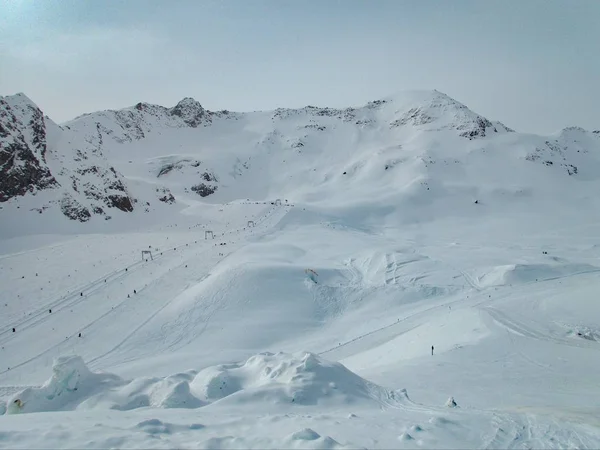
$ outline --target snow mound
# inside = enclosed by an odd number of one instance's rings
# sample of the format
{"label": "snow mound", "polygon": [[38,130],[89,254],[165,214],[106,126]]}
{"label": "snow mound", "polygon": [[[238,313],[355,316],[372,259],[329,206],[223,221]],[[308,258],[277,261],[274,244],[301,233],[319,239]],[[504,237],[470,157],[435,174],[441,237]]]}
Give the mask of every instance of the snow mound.
{"label": "snow mound", "polygon": [[54,411],[75,409],[84,400],[96,394],[122,385],[126,383],[120,378],[111,374],[91,373],[80,356],[58,357],[54,362],[52,377],[42,386],[38,388],[28,388],[14,395],[8,402],[7,414]]}
{"label": "snow mound", "polygon": [[270,449],[278,449],[282,448],[291,449],[317,449],[321,450],[330,449],[334,449],[357,448],[343,445],[332,438],[328,436],[321,436],[309,428],[294,433],[282,439],[278,438],[272,438],[250,439],[246,437],[236,437],[232,436],[216,437],[212,437],[198,444],[200,448],[219,449],[245,448]]}
{"label": "snow mound", "polygon": [[398,440],[403,441],[411,441],[415,439],[408,433],[402,433],[398,438]]}
{"label": "snow mound", "polygon": [[6,413],[10,414],[97,408],[121,410],[128,410],[149,406],[163,408],[198,408],[204,404],[190,393],[189,384],[195,373],[174,375],[164,378],[140,378],[128,381],[113,374],[91,372],[80,356],[57,357],[53,366],[53,376],[40,388],[28,388],[16,394],[10,399]]}
{"label": "snow mound", "polygon": [[388,391],[356,375],[341,364],[324,360],[312,353],[306,352],[291,355],[283,353],[274,354],[266,352],[251,357],[244,364],[229,364],[208,368],[198,373],[192,384],[192,390],[200,395],[200,399],[210,402],[228,398],[231,402],[244,403],[262,400],[274,403],[310,405],[326,403],[349,404],[358,402],[395,403],[406,397],[395,392]]}
{"label": "snow mound", "polygon": [[165,378],[141,378],[133,379],[119,389],[114,389],[88,399],[79,407],[83,409],[98,408],[111,409],[125,411],[144,407],[167,408],[197,408],[205,405],[190,392],[189,383],[195,373],[184,373],[169,376]]}
{"label": "snow mound", "polygon": [[252,404],[265,403],[310,405],[327,403],[346,404],[361,402],[378,405],[393,404],[407,398],[404,390],[400,393],[389,391],[361,378],[340,364],[326,361],[311,353],[289,354],[261,353],[250,358],[243,363],[220,365],[207,368],[199,372],[191,371],[176,374],[163,378],[145,377],[125,380],[113,374],[91,372],[80,356],[59,357],[54,361],[52,377],[41,387],[26,389],[14,395],[8,402],[6,414],[72,410],[109,409],[125,411],[144,407],[165,408],[199,408],[219,400],[228,400],[237,404]]}
{"label": "snow mound", "polygon": [[544,281],[586,273],[596,272],[600,270],[598,267],[588,264],[582,264],[565,263],[561,264],[515,264],[498,266],[494,267],[475,277],[477,285],[482,288],[487,287],[504,285],[529,283],[539,281]]}
{"label": "snow mound", "polygon": [[306,428],[299,431],[293,433],[290,437],[290,439],[295,440],[315,440],[321,437],[320,435],[313,430],[309,428]]}
{"label": "snow mound", "polygon": [[304,448],[327,449],[346,448],[340,445],[337,441],[328,436],[323,437],[310,428],[305,428],[293,433],[285,439],[285,446],[291,448]]}

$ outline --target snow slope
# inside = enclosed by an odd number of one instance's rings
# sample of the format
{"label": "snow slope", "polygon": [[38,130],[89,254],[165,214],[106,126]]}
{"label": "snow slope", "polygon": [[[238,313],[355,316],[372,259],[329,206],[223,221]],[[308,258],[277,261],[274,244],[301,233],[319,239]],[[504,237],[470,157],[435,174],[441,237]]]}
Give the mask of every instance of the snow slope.
{"label": "snow slope", "polygon": [[[599,133],[571,128],[549,137],[521,134],[486,119],[439,92],[407,92],[351,109],[309,108],[248,113],[208,112],[190,98],[171,109],[141,103],[127,110],[91,113],[64,124],[55,132],[85,142],[92,134],[102,141],[103,165],[114,168],[133,199],[133,212],[115,211],[110,221],[93,214],[87,222],[72,221],[51,208],[35,214],[25,208],[67,186],[37,187],[0,204],[0,413],[0,447],[289,448],[596,448],[600,445],[599,394],[600,308],[594,298],[600,287],[598,181]],[[151,199],[172,192],[174,204]],[[50,174],[57,173],[47,155]]]}

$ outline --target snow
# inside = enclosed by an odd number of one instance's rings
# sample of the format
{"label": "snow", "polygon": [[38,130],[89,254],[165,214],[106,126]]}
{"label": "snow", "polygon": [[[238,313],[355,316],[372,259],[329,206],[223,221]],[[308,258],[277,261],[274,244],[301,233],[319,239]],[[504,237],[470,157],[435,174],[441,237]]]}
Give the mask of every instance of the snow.
{"label": "snow", "polygon": [[198,372],[191,370],[161,378],[142,377],[126,381],[113,374],[91,372],[80,356],[64,356],[56,359],[52,366],[53,375],[39,388],[28,388],[15,394],[8,401],[7,414],[13,414],[70,410],[107,409],[123,411],[146,407],[163,408],[199,408],[212,403],[239,405],[263,403],[279,405],[350,405],[358,403],[372,403],[376,405],[400,405],[403,394],[388,391],[365,380],[351,372],[339,363],[328,362],[311,353],[304,353],[293,355],[281,353],[275,354],[266,352],[251,357],[242,364],[228,364],[208,367]]}
{"label": "snow", "polygon": [[[51,208],[39,215],[27,209],[57,194],[45,190],[0,204],[0,448],[596,448],[600,445],[599,398],[600,304],[596,300],[600,286],[598,176],[599,138],[576,127],[548,137],[516,133],[484,118],[439,92],[402,93],[361,107],[338,110],[311,107],[270,112],[210,114],[190,98],[179,105],[194,128],[165,108],[144,104],[118,112],[92,113],[65,124],[81,142],[97,132],[96,121],[113,134],[103,134],[103,165],[114,166],[139,204],[163,186],[174,194],[176,203],[115,214],[112,219],[73,224]],[[200,197],[189,188],[200,179],[219,188],[209,197]],[[52,157],[70,159],[58,137],[53,136]],[[153,259],[142,258],[142,250],[152,250]],[[460,134],[484,129],[484,136]]]}

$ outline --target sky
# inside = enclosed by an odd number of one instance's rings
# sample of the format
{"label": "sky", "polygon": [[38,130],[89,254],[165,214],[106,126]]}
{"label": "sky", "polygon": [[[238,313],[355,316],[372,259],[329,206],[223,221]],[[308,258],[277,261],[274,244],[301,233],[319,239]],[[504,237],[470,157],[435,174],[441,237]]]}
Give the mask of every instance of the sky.
{"label": "sky", "polygon": [[86,112],[130,106],[141,101],[173,107],[183,97],[193,97],[210,110],[250,111],[310,105],[337,107],[355,106],[408,89],[438,89],[492,120],[499,120],[518,131],[549,134],[574,125],[600,130],[600,1],[594,0],[437,0],[228,0],[0,0],[0,96],[24,92],[52,119],[60,123]]}

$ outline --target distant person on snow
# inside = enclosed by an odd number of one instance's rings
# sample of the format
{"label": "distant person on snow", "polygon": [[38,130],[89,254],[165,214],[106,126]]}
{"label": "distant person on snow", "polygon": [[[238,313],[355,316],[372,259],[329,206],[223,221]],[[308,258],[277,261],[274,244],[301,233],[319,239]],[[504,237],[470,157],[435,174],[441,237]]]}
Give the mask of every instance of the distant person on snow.
{"label": "distant person on snow", "polygon": [[434,347],[432,344],[431,351],[432,356],[434,353]]}

